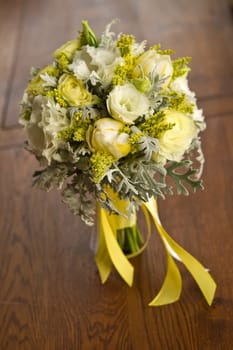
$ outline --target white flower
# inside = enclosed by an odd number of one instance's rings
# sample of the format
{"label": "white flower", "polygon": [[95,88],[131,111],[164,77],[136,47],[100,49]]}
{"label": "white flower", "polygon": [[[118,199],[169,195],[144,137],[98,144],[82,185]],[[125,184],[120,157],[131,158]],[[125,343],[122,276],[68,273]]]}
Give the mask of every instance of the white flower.
{"label": "white flower", "polygon": [[130,149],[130,145],[128,139],[129,139],[129,135],[125,133],[120,131],[124,126],[124,124],[118,121],[114,120],[110,118],[103,118],[96,121],[93,127],[89,127],[87,134],[87,140],[89,147],[93,152],[99,150],[104,151],[113,155],[117,159],[125,156],[129,153]]}
{"label": "white flower", "polygon": [[159,146],[158,157],[157,161],[163,162],[164,164],[165,160],[170,160],[180,162],[184,154],[190,146],[192,141],[197,135],[197,130],[194,122],[192,118],[182,113],[175,111],[166,111],[165,118],[165,122],[168,123],[175,124],[171,129],[164,132],[159,138]]}
{"label": "white flower", "polygon": [[110,83],[113,77],[114,73],[114,71],[117,65],[123,62],[123,59],[120,54],[120,50],[117,48],[114,50],[109,50],[100,47],[96,48],[92,46],[87,46],[87,53],[90,55],[91,59],[92,57],[91,64],[94,68],[96,65],[96,72],[101,79],[105,85]]}
{"label": "white flower", "polygon": [[68,65],[68,68],[72,71],[73,71],[77,79],[86,80],[87,80],[90,74],[90,73],[93,69],[93,67],[91,65],[91,58],[89,54],[87,52],[87,46],[83,46],[81,50],[76,51],[76,52],[74,55],[72,63]]}
{"label": "white flower", "polygon": [[53,99],[48,99],[48,101],[44,106],[43,104],[42,114],[42,118],[40,124],[43,128],[45,134],[49,136],[49,138],[53,143],[57,143],[57,142],[56,138],[58,133],[69,125],[69,120],[66,115],[66,109],[62,107],[57,103],[55,103]]}
{"label": "white flower", "polygon": [[66,109],[61,107],[52,100],[44,96],[38,95],[33,99],[32,106],[32,110],[29,121],[24,121],[25,129],[27,134],[29,145],[32,150],[35,154],[39,156],[43,155],[47,160],[49,164],[51,162],[52,158],[56,157],[56,153],[61,143],[57,138],[58,133],[69,125],[69,120],[66,116]]}
{"label": "white flower", "polygon": [[43,103],[46,103],[47,99],[47,98],[40,95],[34,98],[32,102],[32,110],[29,121],[23,120],[21,121],[25,128],[29,145],[31,149],[35,152],[36,155],[41,155],[45,146],[45,138],[44,134],[43,129],[40,125],[42,113],[42,107]]}
{"label": "white flower", "polygon": [[132,54],[133,56],[137,56],[143,53],[145,49],[147,43],[145,39],[144,41],[143,41],[139,43],[134,43],[132,46]]}
{"label": "white flower", "polygon": [[106,86],[111,83],[114,73],[114,71],[117,65],[123,62],[123,58],[121,57],[120,52],[118,48],[107,49],[103,47],[95,47],[86,45],[81,50],[77,51],[74,57],[73,63],[69,65],[69,69],[73,71],[75,75],[78,79],[88,80],[91,74],[92,76],[94,71],[101,81],[102,85]]}
{"label": "white flower", "polygon": [[193,111],[192,117],[196,124],[199,130],[202,131],[206,128],[206,124],[204,120],[203,110],[202,109],[198,109],[195,105],[194,109],[194,113]]}
{"label": "white flower", "polygon": [[22,105],[30,105],[31,104],[31,100],[27,92],[24,92],[21,102]]}
{"label": "white flower", "polygon": [[155,50],[148,50],[141,55],[136,62],[137,66],[134,71],[134,76],[137,77],[141,77],[142,72],[147,77],[156,77],[156,75],[158,75],[160,80],[160,86],[164,88],[168,85],[171,79],[173,72],[173,68],[171,59],[169,55],[162,55],[158,54]]}
{"label": "white flower", "polygon": [[90,71],[85,61],[79,58],[77,58],[73,63],[68,66],[69,69],[73,71],[76,78],[83,80],[87,80],[90,74]]}
{"label": "white flower", "polygon": [[196,102],[195,93],[191,91],[188,85],[188,82],[187,77],[182,76],[177,78],[171,83],[171,85],[170,86],[172,90],[174,90],[179,93],[185,93],[190,102]]}
{"label": "white flower", "polygon": [[41,79],[44,81],[43,86],[48,87],[56,87],[57,83],[57,78],[53,76],[49,75],[47,72],[43,74],[40,74]]}
{"label": "white flower", "polygon": [[108,24],[105,28],[104,32],[102,34],[101,39],[99,45],[99,47],[103,47],[107,49],[111,49],[116,47],[116,45],[114,41],[113,40],[114,35],[115,37],[115,33],[110,31],[113,24],[114,24],[119,21],[116,19],[113,20],[113,21]]}
{"label": "white flower", "polygon": [[150,105],[149,101],[145,95],[140,92],[131,84],[126,84],[122,86],[116,86],[110,93],[107,99],[107,108],[110,114],[113,118],[121,121],[127,124],[133,124],[136,119],[140,116],[146,115],[148,113]]}

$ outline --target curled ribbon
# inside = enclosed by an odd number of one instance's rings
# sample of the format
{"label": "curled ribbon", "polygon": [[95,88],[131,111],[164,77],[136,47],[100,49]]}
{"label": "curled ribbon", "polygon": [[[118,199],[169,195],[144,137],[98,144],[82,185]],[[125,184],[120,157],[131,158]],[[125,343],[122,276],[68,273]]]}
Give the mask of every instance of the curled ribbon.
{"label": "curled ribbon", "polygon": [[[146,219],[148,234],[148,238],[145,244],[138,253],[145,249],[150,236],[150,219],[148,214],[149,212],[159,233],[165,249],[167,258],[167,271],[164,281],[160,290],[153,300],[148,304],[151,306],[159,306],[169,304],[178,300],[180,296],[182,288],[182,281],[180,273],[174,259],[182,262],[187,269],[191,274],[198,285],[208,304],[211,305],[213,300],[216,288],[216,283],[205,268],[196,259],[173,240],[165,230],[161,224],[159,217],[157,204],[154,198],[150,198],[149,201],[141,206]],[[113,265],[124,280],[131,287],[133,283],[134,268],[127,258],[134,256],[126,256],[122,251],[117,241],[116,235],[117,229],[124,227],[121,219],[118,226],[117,215],[110,215],[105,209],[100,208],[99,212],[100,220],[100,228],[98,249],[96,255],[96,263],[98,268],[102,283],[105,283],[109,276]],[[136,219],[136,213],[131,220],[131,225]],[[130,225],[125,218],[125,227]]]}

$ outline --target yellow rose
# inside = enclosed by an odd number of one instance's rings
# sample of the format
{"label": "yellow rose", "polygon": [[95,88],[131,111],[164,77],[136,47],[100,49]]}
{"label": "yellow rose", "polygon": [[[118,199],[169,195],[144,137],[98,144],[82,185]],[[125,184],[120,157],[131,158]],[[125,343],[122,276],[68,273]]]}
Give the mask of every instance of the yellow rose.
{"label": "yellow rose", "polygon": [[71,106],[80,107],[89,106],[98,103],[98,98],[86,90],[82,81],[77,79],[76,77],[70,74],[65,73],[60,77],[58,87],[58,91],[67,103]]}
{"label": "yellow rose", "polygon": [[56,59],[60,59],[63,55],[69,60],[71,60],[76,50],[78,50],[80,47],[80,41],[79,39],[75,39],[67,42],[59,48],[54,52],[53,57]]}
{"label": "yellow rose", "polygon": [[56,68],[52,65],[48,65],[37,73],[37,75],[32,79],[28,85],[26,92],[29,94],[35,95],[45,95],[46,91],[45,81],[41,78],[41,75],[46,74],[47,74],[53,77],[57,77],[59,76],[59,72],[57,68]]}
{"label": "yellow rose", "polygon": [[154,159],[162,163],[166,163],[166,160],[170,160],[180,162],[185,152],[190,146],[192,141],[197,135],[197,131],[196,127],[192,118],[180,112],[174,111],[165,111],[165,122],[168,123],[175,124],[171,129],[164,132],[159,138],[159,150]]}
{"label": "yellow rose", "polygon": [[111,154],[117,159],[126,156],[130,151],[130,145],[128,141],[129,135],[125,133],[120,131],[125,125],[119,121],[114,120],[110,118],[103,118],[98,120],[94,123],[94,127],[90,126],[87,132],[87,136],[86,136],[89,147],[92,151],[104,151]]}
{"label": "yellow rose", "polygon": [[157,74],[162,81],[161,86],[164,88],[168,85],[171,79],[173,72],[173,68],[171,59],[169,55],[162,55],[158,54],[155,50],[148,50],[140,56],[137,60],[136,64],[136,68],[134,69],[133,76],[136,78],[141,77],[142,72],[144,73],[145,77],[149,77],[151,74],[155,75]]}

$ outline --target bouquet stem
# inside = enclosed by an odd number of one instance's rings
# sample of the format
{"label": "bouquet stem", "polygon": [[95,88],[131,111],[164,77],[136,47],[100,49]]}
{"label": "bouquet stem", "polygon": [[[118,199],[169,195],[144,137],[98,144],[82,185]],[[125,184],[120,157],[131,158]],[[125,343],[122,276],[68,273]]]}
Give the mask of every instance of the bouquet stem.
{"label": "bouquet stem", "polygon": [[144,243],[144,239],[138,227],[138,225],[134,225],[134,226],[121,229],[117,230],[117,239],[118,243],[122,250],[126,255],[132,255],[130,254],[136,255],[140,251],[142,246]]}

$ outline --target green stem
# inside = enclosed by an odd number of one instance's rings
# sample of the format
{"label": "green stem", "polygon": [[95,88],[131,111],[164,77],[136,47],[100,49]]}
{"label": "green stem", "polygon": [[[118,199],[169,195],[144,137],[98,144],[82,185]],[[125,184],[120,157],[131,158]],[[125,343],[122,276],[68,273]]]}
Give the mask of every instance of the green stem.
{"label": "green stem", "polygon": [[122,230],[117,230],[117,240],[122,250],[124,249],[125,241],[125,234],[124,229],[120,229]]}
{"label": "green stem", "polygon": [[117,230],[117,240],[122,250],[125,254],[130,254],[137,253],[140,249],[144,242],[144,240],[139,229],[137,225],[136,225],[122,229]]}

